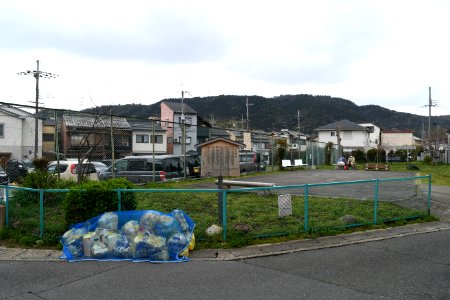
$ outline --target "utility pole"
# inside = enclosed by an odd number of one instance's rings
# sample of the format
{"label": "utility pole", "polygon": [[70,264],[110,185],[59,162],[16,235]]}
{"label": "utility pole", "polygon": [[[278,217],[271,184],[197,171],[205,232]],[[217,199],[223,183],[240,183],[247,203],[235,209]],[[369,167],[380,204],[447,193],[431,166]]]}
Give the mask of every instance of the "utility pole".
{"label": "utility pole", "polygon": [[431,87],[429,87],[429,101],[428,105],[424,105],[424,107],[428,107],[429,111],[428,126],[428,130],[427,139],[430,152],[431,150],[431,139],[430,141],[431,135],[431,108],[432,106],[436,106],[437,105],[432,103],[435,102],[432,100],[431,93]]}
{"label": "utility pole", "polygon": [[298,158],[300,159],[301,154],[300,145],[300,134],[301,136],[300,129],[300,112],[298,109],[297,114],[297,118],[298,134]]}
{"label": "utility pole", "polygon": [[246,129],[248,133],[249,130],[249,121],[250,123],[249,116],[249,106],[253,105],[252,103],[248,103],[248,96],[246,99],[246,111],[247,121],[246,119],[247,123],[247,127]]}
{"label": "utility pole", "polygon": [[39,59],[35,62],[37,63],[37,67],[35,71],[32,71],[28,70],[23,72],[16,73],[19,75],[31,75],[36,78],[36,83],[35,106],[35,134],[34,153],[34,157],[36,160],[38,153],[39,130],[38,121],[39,99],[39,79],[40,77],[49,78],[54,78],[58,76],[54,74],[46,72],[43,72],[39,70]]}
{"label": "utility pole", "polygon": [[183,175],[185,179],[187,178],[186,165],[186,135],[185,124],[184,105],[184,95],[185,91],[182,91],[182,99],[181,111],[182,131],[182,145],[183,165]]}

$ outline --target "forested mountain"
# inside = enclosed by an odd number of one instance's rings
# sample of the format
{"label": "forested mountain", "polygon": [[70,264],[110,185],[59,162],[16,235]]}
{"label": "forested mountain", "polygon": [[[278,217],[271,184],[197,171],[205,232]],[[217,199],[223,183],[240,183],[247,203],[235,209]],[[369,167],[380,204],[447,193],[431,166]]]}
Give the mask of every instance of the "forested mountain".
{"label": "forested mountain", "polygon": [[[415,131],[415,135],[420,137],[423,128],[428,129],[428,117],[406,113],[397,112],[375,105],[359,106],[348,100],[326,96],[316,96],[304,95],[282,95],[277,97],[269,98],[258,96],[246,96],[224,95],[209,97],[184,98],[185,103],[198,112],[199,116],[208,121],[213,122],[216,127],[225,127],[246,128],[247,107],[245,102],[248,97],[249,124],[250,130],[262,129],[268,131],[285,128],[297,131],[299,122],[302,133],[312,133],[317,127],[345,119],[358,123],[373,123],[385,130],[390,129],[411,129]],[[160,115],[160,102],[150,105],[132,104],[113,106],[105,106],[84,110],[91,112],[109,113],[111,108],[114,115],[143,118]],[[450,116],[431,117],[432,126],[450,129]],[[162,101],[181,101],[181,99],[166,99]],[[301,115],[298,120],[298,111]]]}

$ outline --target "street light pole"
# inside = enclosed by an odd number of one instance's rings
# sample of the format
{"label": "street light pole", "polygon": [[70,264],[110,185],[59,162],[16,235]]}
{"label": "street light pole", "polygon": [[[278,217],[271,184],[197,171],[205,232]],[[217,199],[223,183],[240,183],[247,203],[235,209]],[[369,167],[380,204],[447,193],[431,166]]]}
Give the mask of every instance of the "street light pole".
{"label": "street light pole", "polygon": [[38,115],[39,105],[39,78],[41,77],[50,78],[54,78],[58,76],[54,74],[46,72],[43,72],[39,70],[39,59],[35,62],[37,63],[37,67],[35,71],[32,71],[28,70],[24,72],[20,72],[16,74],[21,75],[32,75],[36,80],[36,84],[35,105],[35,132],[34,153],[34,157],[36,160],[38,153],[39,129]]}

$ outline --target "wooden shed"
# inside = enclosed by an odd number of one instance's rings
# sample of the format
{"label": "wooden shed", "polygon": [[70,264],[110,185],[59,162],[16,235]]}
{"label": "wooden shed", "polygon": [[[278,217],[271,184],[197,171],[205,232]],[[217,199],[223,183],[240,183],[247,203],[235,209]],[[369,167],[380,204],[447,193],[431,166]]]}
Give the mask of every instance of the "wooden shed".
{"label": "wooden shed", "polygon": [[221,137],[196,145],[197,148],[201,148],[201,177],[234,176],[240,176],[239,153],[240,149],[246,145]]}

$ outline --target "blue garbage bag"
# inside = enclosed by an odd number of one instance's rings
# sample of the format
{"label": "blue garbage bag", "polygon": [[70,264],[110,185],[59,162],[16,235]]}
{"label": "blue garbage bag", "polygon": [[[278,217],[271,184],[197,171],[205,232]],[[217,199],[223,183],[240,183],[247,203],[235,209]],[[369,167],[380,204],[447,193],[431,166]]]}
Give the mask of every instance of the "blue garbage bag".
{"label": "blue garbage bag", "polygon": [[169,213],[165,213],[153,210],[108,212],[83,222],[72,225],[69,229],[60,239],[63,246],[63,254],[61,258],[71,261],[96,260],[124,260],[158,262],[173,262],[188,261],[189,259],[181,254],[188,246],[193,236],[195,223],[183,210],[175,210]]}

